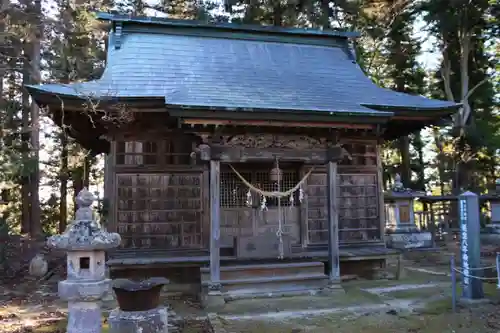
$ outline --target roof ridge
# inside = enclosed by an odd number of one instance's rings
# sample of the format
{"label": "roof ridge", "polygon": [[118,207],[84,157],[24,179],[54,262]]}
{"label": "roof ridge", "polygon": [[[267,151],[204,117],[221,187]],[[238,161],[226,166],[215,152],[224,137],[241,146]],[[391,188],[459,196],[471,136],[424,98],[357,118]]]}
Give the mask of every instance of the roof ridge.
{"label": "roof ridge", "polygon": [[356,38],[360,36],[359,32],[349,31],[345,31],[329,29],[326,30],[322,29],[298,28],[257,25],[250,25],[231,23],[208,23],[200,21],[192,20],[173,19],[169,18],[144,16],[136,16],[124,14],[101,12],[96,13],[98,19],[102,20],[122,23],[143,24],[162,26],[193,28],[205,28],[219,30],[259,33],[286,35],[307,36],[343,38]]}

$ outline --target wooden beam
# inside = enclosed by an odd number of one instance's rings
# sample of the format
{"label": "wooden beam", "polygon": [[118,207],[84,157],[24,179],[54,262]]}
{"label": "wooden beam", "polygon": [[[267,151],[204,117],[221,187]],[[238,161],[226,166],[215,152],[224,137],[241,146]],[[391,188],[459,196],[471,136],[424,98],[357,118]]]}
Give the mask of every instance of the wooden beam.
{"label": "wooden beam", "polygon": [[374,129],[376,125],[368,124],[354,124],[334,122],[296,122],[256,120],[244,120],[210,119],[183,119],[182,123],[189,125],[203,125],[232,126],[258,126],[281,127],[294,127],[305,128],[309,127],[316,128],[331,128],[354,129]]}
{"label": "wooden beam", "polygon": [[280,161],[287,162],[303,162],[308,163],[323,164],[329,161],[339,161],[343,159],[347,153],[343,148],[339,146],[321,149],[304,149],[304,150],[284,148],[257,148],[235,147],[229,147],[214,145],[210,146],[206,145],[199,145],[201,160],[207,160],[212,159],[227,163],[259,161],[274,161],[277,157]]}
{"label": "wooden beam", "polygon": [[431,121],[436,118],[425,116],[407,116],[399,115],[401,116],[396,115],[391,118],[391,121],[395,120],[400,121]]}
{"label": "wooden beam", "polygon": [[327,197],[328,207],[327,211],[328,217],[328,248],[329,274],[329,281],[331,285],[340,283],[340,277],[339,234],[338,221],[337,198],[337,163],[330,161],[327,167]]}
{"label": "wooden beam", "polygon": [[210,291],[220,291],[220,216],[220,162],[216,160],[210,160],[210,223],[211,227],[210,248]]}

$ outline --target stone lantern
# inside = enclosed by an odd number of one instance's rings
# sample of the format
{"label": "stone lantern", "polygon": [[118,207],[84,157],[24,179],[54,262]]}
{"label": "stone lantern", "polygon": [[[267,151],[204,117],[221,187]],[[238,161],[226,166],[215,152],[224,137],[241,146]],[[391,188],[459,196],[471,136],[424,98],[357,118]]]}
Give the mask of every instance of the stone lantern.
{"label": "stone lantern", "polygon": [[497,178],[494,191],[488,195],[491,209],[491,223],[485,226],[483,233],[495,235],[494,239],[498,240],[500,237],[500,179]]}
{"label": "stone lantern", "polygon": [[389,247],[403,249],[433,247],[432,234],[429,232],[420,231],[415,224],[413,203],[415,198],[421,194],[405,188],[401,182],[400,176],[397,174],[395,178],[395,182],[392,189],[384,195],[386,217],[386,242]]}
{"label": "stone lantern", "polygon": [[93,194],[84,188],[77,196],[76,201],[78,208],[75,219],[67,228],[63,234],[50,237],[47,242],[49,248],[67,251],[67,280],[60,281],[58,287],[59,296],[68,302],[68,316],[67,333],[96,333],[101,332],[102,326],[100,301],[110,290],[111,280],[105,278],[105,251],[119,246],[121,242],[120,236],[116,233],[109,233],[101,228],[99,224],[94,218],[91,206],[95,199]]}

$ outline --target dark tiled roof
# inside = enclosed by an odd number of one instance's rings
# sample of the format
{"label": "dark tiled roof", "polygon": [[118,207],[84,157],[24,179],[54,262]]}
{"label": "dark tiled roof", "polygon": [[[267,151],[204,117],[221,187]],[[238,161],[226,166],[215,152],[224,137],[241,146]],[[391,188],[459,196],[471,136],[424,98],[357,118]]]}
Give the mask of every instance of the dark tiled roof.
{"label": "dark tiled roof", "polygon": [[454,103],[428,99],[424,97],[407,95],[378,87],[362,72],[347,50],[347,39],[336,37],[336,45],[311,45],[298,42],[275,42],[211,36],[158,33],[151,33],[144,29],[131,32],[124,30],[120,48],[109,47],[107,67],[103,75],[98,81],[65,85],[49,84],[30,88],[51,93],[100,97],[149,97],[164,98],[167,105],[175,106],[232,109],[264,109],[296,111],[343,112],[383,115],[388,114],[371,110],[369,106],[385,106],[406,109],[434,109],[455,107]]}

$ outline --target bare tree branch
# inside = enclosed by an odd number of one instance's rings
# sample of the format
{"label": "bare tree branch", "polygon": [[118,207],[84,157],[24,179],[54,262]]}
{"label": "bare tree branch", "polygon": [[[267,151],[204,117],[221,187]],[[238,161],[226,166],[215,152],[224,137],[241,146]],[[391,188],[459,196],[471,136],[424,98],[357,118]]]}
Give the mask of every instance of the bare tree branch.
{"label": "bare tree branch", "polygon": [[[467,105],[470,97],[478,88],[484,84],[489,81],[490,77],[486,77],[478,83],[471,89],[469,90],[463,100],[463,101],[467,101]],[[470,117],[471,110],[470,106],[466,111],[465,109],[462,118],[462,128],[467,122],[469,117]]]}

